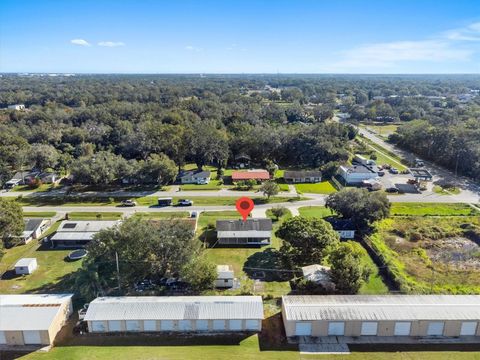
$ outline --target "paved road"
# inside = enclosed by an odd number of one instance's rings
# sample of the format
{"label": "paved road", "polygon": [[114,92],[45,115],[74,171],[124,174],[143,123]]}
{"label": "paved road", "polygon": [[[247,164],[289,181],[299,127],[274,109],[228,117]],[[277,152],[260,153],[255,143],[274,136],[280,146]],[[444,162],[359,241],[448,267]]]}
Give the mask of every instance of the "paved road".
{"label": "paved road", "polygon": [[[480,200],[480,184],[476,183],[471,179],[461,176],[457,176],[451,171],[428,161],[421,159],[425,162],[425,167],[433,174],[433,183],[453,183],[462,191],[460,195],[454,197],[448,196],[440,196],[450,198],[439,202],[459,202],[478,203]],[[393,152],[406,159],[414,159],[418,157],[385,141],[375,134],[362,127],[357,127],[360,134],[375,143],[392,152]],[[449,201],[452,199],[456,199],[459,201]]]}

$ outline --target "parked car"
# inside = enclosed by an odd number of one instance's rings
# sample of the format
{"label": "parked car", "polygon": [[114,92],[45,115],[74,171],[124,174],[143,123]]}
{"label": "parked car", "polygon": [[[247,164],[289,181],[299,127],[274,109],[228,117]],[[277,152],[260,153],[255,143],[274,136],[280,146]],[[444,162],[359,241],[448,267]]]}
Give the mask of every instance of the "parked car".
{"label": "parked car", "polygon": [[382,167],[384,169],[390,169],[392,166],[389,164],[383,164]]}
{"label": "parked car", "polygon": [[414,162],[416,167],[422,167],[424,166],[424,162],[420,159],[415,159],[415,161]]}
{"label": "parked car", "polygon": [[125,200],[121,201],[121,206],[128,207],[133,207],[137,205],[137,203],[135,201],[131,200],[127,199],[129,200]]}
{"label": "parked car", "polygon": [[397,187],[393,186],[388,186],[390,187],[386,187],[385,190],[386,192],[391,193],[398,193],[399,191]]}
{"label": "parked car", "polygon": [[392,174],[399,174],[399,170],[393,167],[389,169],[389,172]]}
{"label": "parked car", "polygon": [[191,206],[193,205],[193,201],[186,199],[181,199],[178,201],[178,205],[181,206]]}
{"label": "parked car", "polygon": [[135,284],[134,285],[135,290],[138,292],[144,292],[142,291],[152,290],[155,286],[155,285],[152,281],[148,279],[145,279]]}
{"label": "parked car", "polygon": [[197,218],[198,214],[196,211],[192,211],[190,217],[193,218]]}
{"label": "parked car", "polygon": [[385,175],[385,172],[383,171],[378,171],[377,174],[382,177],[383,176]]}

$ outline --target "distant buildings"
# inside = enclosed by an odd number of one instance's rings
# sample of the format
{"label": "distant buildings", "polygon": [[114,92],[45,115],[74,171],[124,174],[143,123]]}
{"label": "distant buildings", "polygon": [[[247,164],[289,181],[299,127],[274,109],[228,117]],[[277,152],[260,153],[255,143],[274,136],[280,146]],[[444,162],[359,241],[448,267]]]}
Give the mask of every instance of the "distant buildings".
{"label": "distant buildings", "polygon": [[54,235],[50,237],[50,241],[53,247],[67,247],[71,248],[82,247],[89,243],[92,239],[94,234],[104,229],[110,228],[121,223],[120,221],[108,221],[90,220],[88,221],[63,221]]}
{"label": "distant buildings", "polygon": [[91,302],[84,319],[88,325],[89,332],[95,333],[116,332],[180,332],[184,333],[195,332],[215,333],[226,332],[260,332],[263,318],[263,305],[261,296],[179,296],[171,297],[161,296],[155,297],[145,296],[143,297],[104,297],[98,298]]}
{"label": "distant buildings", "polygon": [[286,182],[295,183],[316,183],[321,182],[322,176],[322,175],[321,171],[299,170],[301,171],[285,171],[284,174],[284,178]]}
{"label": "distant buildings", "polygon": [[249,180],[263,181],[271,179],[269,174],[268,171],[264,170],[249,170],[247,171],[233,171],[232,176],[232,180],[233,182]]}
{"label": "distant buildings", "polygon": [[182,173],[177,177],[179,178],[181,183],[184,184],[207,184],[210,182],[210,178],[211,174],[210,171],[187,171]]}
{"label": "distant buildings", "polygon": [[9,104],[8,109],[13,110],[25,110],[25,105],[23,104],[12,104],[14,105],[10,105]]}
{"label": "distant buildings", "polygon": [[31,295],[0,295],[0,351],[3,346],[15,346],[34,345],[39,346],[52,345],[56,336],[71,314],[73,310],[71,301],[73,294],[33,294]]}
{"label": "distant buildings", "polygon": [[247,219],[246,221],[238,220],[217,220],[216,225],[218,244],[238,245],[269,245],[272,234],[272,219],[257,218],[255,219]]}

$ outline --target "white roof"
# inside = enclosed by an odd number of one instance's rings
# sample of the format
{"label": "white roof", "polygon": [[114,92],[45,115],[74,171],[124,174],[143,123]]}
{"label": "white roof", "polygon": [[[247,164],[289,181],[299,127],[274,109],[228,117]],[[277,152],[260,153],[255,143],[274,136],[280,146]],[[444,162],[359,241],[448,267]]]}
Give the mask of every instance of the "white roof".
{"label": "white roof", "polygon": [[231,265],[217,265],[217,272],[218,276],[224,277],[228,277],[226,276],[233,278],[234,276],[234,272],[230,266]]}
{"label": "white roof", "polygon": [[247,230],[249,231],[217,231],[217,237],[220,238],[270,238],[271,236],[271,231]]}
{"label": "white roof", "polygon": [[314,265],[310,265],[302,267],[303,276],[308,280],[316,283],[325,282],[329,282],[331,281],[330,274],[330,267],[324,266],[317,264],[312,264]]}
{"label": "white roof", "polygon": [[36,258],[21,258],[16,262],[15,267],[27,267],[32,263],[36,263]]}
{"label": "white roof", "polygon": [[73,294],[34,294],[30,295],[0,295],[0,331],[46,330],[49,328],[54,318],[60,310],[60,305],[71,301]]}
{"label": "white roof", "polygon": [[58,232],[97,232],[104,229],[112,227],[120,223],[122,221],[112,221],[90,220],[85,221],[62,221],[57,231]]}
{"label": "white roof", "polygon": [[98,298],[91,302],[88,308],[85,318],[86,321],[119,320],[163,320],[228,319],[263,319],[263,306],[261,296],[204,296],[152,297],[146,296],[144,297],[104,297]]}
{"label": "white roof", "polygon": [[61,233],[56,233],[49,239],[52,241],[76,241],[91,240],[93,236],[97,233],[95,232],[59,232]]}
{"label": "white roof", "polygon": [[286,320],[373,320],[480,320],[480,295],[337,295],[322,296],[318,295],[309,295],[305,296],[282,296]]}

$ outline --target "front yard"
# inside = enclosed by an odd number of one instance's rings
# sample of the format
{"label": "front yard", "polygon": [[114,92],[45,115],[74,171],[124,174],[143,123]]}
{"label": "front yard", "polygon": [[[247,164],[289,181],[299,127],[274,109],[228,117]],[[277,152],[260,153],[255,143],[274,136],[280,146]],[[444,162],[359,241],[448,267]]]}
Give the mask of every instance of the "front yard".
{"label": "front yard", "polygon": [[319,183],[306,183],[296,184],[294,185],[298,193],[303,193],[327,194],[329,194],[333,193],[337,191],[332,182],[328,180],[325,180]]}

